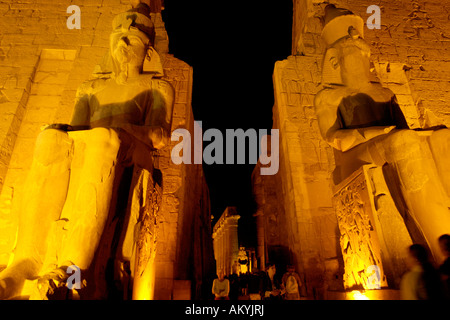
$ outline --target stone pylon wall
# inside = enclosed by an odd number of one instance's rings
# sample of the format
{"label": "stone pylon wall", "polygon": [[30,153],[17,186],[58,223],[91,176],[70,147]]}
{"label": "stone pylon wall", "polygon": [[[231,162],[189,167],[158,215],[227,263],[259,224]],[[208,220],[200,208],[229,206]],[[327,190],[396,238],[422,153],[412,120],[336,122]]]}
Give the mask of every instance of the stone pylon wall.
{"label": "stone pylon wall", "polygon": [[[332,203],[332,188],[331,173],[334,169],[333,150],[321,139],[313,104],[315,95],[320,88],[323,56],[326,48],[321,38],[323,9],[326,5],[325,1],[308,0],[296,0],[294,4],[294,15],[292,56],[276,63],[273,76],[275,99],[273,114],[275,128],[280,130],[280,175],[281,187],[276,201],[283,204],[286,223],[284,236],[288,243],[290,259],[305,281],[308,297],[324,298],[327,290],[341,289],[343,266],[340,250],[337,223]],[[450,57],[449,44],[450,24],[448,20],[449,3],[434,0],[426,1],[361,1],[346,0],[340,1],[326,1],[350,10],[359,15],[366,21],[372,13],[365,13],[369,6],[375,4],[381,7],[381,30],[364,28],[365,38],[372,51],[373,68],[380,82],[394,92],[411,128],[425,128],[439,124],[450,125],[450,83],[449,79]]]}

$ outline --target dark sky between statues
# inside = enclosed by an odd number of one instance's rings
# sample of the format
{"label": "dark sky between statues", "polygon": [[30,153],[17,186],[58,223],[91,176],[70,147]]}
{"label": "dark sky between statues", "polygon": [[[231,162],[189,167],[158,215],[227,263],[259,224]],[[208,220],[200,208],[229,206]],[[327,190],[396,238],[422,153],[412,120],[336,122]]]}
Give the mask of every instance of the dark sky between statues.
{"label": "dark sky between statues", "polygon": [[[292,0],[263,1],[249,0],[232,2],[228,1],[205,1],[165,0],[165,9],[163,16],[169,37],[169,47],[170,53],[192,66],[194,71],[193,96],[192,106],[195,120],[202,121],[204,131],[210,128],[220,129],[225,137],[225,129],[272,129],[272,109],[274,102],[272,75],[275,62],[286,59],[291,53],[292,33]],[[236,206],[241,217],[239,235],[244,245],[254,245],[254,222],[252,216],[255,210],[251,187],[251,174],[255,165],[210,165],[202,164],[210,191],[212,213],[217,220],[227,206]]]}

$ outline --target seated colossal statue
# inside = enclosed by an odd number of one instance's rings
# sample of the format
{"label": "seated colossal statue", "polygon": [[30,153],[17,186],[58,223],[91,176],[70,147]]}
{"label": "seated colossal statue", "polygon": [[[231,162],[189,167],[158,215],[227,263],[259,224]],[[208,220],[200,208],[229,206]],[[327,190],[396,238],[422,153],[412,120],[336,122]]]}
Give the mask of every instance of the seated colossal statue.
{"label": "seated colossal statue", "polygon": [[386,168],[385,174],[389,175],[390,188],[397,188],[407,208],[407,213],[427,243],[435,258],[439,262],[438,236],[450,232],[450,194],[448,170],[449,163],[448,156],[450,149],[450,130],[444,127],[432,128],[425,130],[410,130],[392,91],[371,79],[370,48],[363,38],[364,20],[348,11],[329,4],[325,10],[323,38],[327,46],[323,64],[323,88],[317,93],[314,103],[320,131],[323,138],[334,150],[336,168],[333,176],[335,185],[339,184],[363,165],[372,164]]}
{"label": "seated colossal statue", "polygon": [[[106,222],[116,202],[115,197],[124,168],[137,164],[149,172],[153,172],[152,152],[165,146],[170,136],[174,91],[169,83],[158,78],[162,69],[161,65],[153,72],[143,73],[144,61],[159,62],[159,56],[154,49],[155,31],[147,4],[136,2],[134,8],[117,16],[113,22],[113,30],[110,36],[110,55],[113,71],[109,76],[104,76],[83,83],[78,90],[73,115],[70,125],[53,124],[42,131],[37,138],[33,161],[26,183],[26,198],[20,212],[18,236],[12,263],[0,275],[0,299],[9,299],[21,295],[26,280],[34,280],[36,288],[32,297],[39,299],[45,299],[68,279],[67,266],[77,266],[82,272],[91,266],[104,232]],[[141,267],[146,261],[138,261]],[[141,226],[145,230],[145,220]]]}

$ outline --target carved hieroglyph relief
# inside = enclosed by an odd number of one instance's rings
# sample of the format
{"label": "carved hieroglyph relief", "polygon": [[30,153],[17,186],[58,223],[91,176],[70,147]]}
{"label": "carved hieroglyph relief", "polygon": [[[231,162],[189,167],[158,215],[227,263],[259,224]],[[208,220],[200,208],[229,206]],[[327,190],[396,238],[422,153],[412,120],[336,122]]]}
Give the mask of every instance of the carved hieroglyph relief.
{"label": "carved hieroglyph relief", "polygon": [[345,266],[344,285],[346,289],[356,288],[365,289],[377,289],[388,286],[383,270],[378,239],[374,226],[365,177],[361,170],[356,173],[344,182],[344,183],[335,194],[334,199],[340,234],[340,243]]}

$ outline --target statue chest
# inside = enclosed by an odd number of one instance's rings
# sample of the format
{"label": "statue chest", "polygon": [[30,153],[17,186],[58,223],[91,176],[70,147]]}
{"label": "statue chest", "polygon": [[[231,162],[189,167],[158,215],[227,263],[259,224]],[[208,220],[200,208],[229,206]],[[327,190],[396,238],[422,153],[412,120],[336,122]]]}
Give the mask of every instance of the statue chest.
{"label": "statue chest", "polygon": [[124,122],[136,124],[140,124],[144,121],[147,111],[151,109],[152,101],[153,101],[150,88],[147,90],[141,87],[132,87],[126,88],[123,86],[110,86],[112,87],[107,87],[91,96],[89,100],[89,104],[91,112],[90,117],[92,122],[109,119],[111,123]]}

